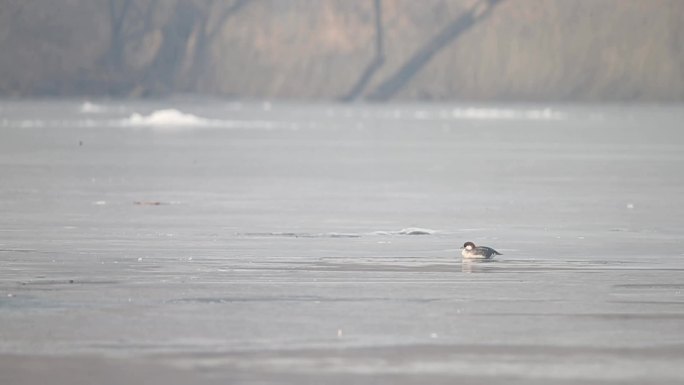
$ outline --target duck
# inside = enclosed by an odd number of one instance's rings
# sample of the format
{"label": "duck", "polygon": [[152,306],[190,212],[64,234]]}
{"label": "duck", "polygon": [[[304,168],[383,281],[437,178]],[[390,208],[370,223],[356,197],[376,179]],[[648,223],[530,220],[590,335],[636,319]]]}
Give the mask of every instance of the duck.
{"label": "duck", "polygon": [[492,248],[484,246],[477,246],[472,242],[469,241],[465,243],[461,249],[462,251],[461,253],[464,259],[492,259],[496,255],[503,255]]}

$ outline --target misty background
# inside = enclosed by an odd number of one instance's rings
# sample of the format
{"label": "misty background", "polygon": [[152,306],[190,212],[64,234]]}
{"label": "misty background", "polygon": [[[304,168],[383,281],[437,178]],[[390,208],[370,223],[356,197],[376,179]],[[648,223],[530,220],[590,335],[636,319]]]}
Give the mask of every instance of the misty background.
{"label": "misty background", "polygon": [[[684,85],[684,0],[0,0],[0,385],[373,384],[684,385]],[[462,258],[460,247],[467,241],[495,249],[503,255],[484,261]]]}
{"label": "misty background", "polygon": [[459,100],[492,101],[681,101],[684,97],[684,2],[673,0],[554,1],[550,0],[427,0],[421,1],[399,0],[180,0],[57,0],[43,1],[3,0],[0,9],[0,97],[74,97],[78,96],[159,97],[177,94],[194,94],[253,99],[265,98],[319,100]]}

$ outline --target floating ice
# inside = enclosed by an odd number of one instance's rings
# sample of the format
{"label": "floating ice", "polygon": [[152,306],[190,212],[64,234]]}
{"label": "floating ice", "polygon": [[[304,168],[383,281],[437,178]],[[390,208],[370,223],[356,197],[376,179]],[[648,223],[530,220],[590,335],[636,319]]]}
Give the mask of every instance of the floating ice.
{"label": "floating ice", "polygon": [[198,126],[211,124],[211,120],[191,114],[184,113],[175,109],[164,109],[155,111],[148,115],[143,115],[136,113],[132,114],[129,118],[124,120],[124,125],[135,126],[163,127],[166,126],[178,127],[183,126]]}
{"label": "floating ice", "polygon": [[529,109],[525,110],[513,109],[485,108],[458,108],[451,111],[452,118],[457,119],[471,119],[494,120],[560,120],[565,118],[564,114],[553,110],[549,108],[541,109]]}
{"label": "floating ice", "polygon": [[445,121],[456,120],[562,120],[567,118],[566,114],[550,108],[522,108],[474,107],[456,107],[454,108],[435,110],[428,109],[424,110],[423,109],[412,111],[392,110],[380,112],[380,117],[391,119],[397,119],[402,120],[406,119],[421,120],[441,120]]}
{"label": "floating ice", "polygon": [[105,109],[104,106],[98,105],[87,101],[82,104],[81,105],[79,109],[81,113],[99,113],[104,112]]}
{"label": "floating ice", "polygon": [[423,110],[419,110],[414,112],[414,118],[417,119],[428,119],[430,116],[428,112]]}
{"label": "floating ice", "polygon": [[8,127],[31,128],[41,128],[46,126],[45,121],[41,120],[26,120],[14,121],[3,119],[2,124],[3,127]]}
{"label": "floating ice", "polygon": [[403,235],[431,235],[435,233],[437,231],[430,229],[414,227],[408,227],[410,228],[405,228],[399,231],[398,234]]}
{"label": "floating ice", "polygon": [[117,121],[115,124],[132,127],[146,127],[166,129],[173,128],[193,127],[214,128],[245,129],[290,129],[295,130],[299,128],[299,124],[290,122],[282,122],[267,120],[242,120],[210,119],[182,112],[176,109],[164,109],[154,111],[148,115],[144,115],[137,113],[132,114],[129,118]]}
{"label": "floating ice", "polygon": [[304,238],[359,238],[362,236],[360,234],[352,233],[338,233],[334,232],[330,233],[317,233],[295,232],[253,232],[251,233],[237,233],[240,235],[251,237],[281,237]]}
{"label": "floating ice", "polygon": [[375,235],[379,235],[383,236],[390,235],[432,235],[438,232],[432,229],[413,227],[408,227],[410,228],[405,228],[398,231],[376,231],[371,234]]}

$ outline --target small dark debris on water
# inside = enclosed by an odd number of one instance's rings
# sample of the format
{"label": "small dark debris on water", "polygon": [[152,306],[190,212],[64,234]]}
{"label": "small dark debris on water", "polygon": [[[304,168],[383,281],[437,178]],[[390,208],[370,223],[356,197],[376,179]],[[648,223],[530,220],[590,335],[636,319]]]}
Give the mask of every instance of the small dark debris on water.
{"label": "small dark debris on water", "polygon": [[149,206],[157,206],[166,204],[160,201],[133,201],[134,205]]}

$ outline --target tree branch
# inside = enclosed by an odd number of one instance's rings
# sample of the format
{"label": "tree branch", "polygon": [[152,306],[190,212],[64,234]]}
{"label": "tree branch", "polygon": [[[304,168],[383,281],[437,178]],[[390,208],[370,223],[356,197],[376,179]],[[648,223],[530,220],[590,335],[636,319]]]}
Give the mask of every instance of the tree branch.
{"label": "tree branch", "polygon": [[495,5],[503,0],[481,0],[467,12],[450,23],[439,33],[420,49],[393,75],[388,79],[379,85],[368,97],[371,100],[385,101],[391,98],[405,86],[434,56],[448,45],[452,41],[460,36],[490,14]]}
{"label": "tree branch", "polygon": [[361,76],[349,92],[340,99],[343,101],[352,101],[358,98],[365,89],[375,73],[381,68],[385,60],[384,53],[383,40],[382,5],[381,0],[374,0],[375,20],[375,56],[363,72]]}

